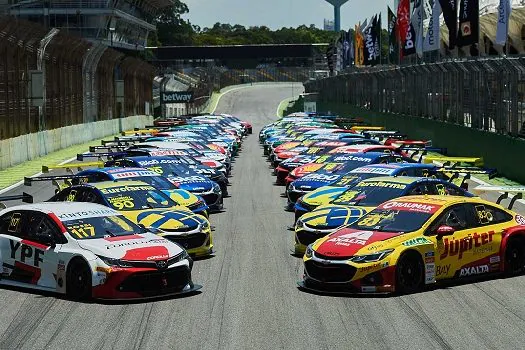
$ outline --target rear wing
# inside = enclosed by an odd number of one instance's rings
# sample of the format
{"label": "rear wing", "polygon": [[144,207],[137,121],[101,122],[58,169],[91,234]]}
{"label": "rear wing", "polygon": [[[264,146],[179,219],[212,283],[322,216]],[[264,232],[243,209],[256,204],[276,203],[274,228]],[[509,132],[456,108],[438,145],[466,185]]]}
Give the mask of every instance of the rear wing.
{"label": "rear wing", "polygon": [[130,147],[127,145],[106,145],[102,146],[89,146],[89,152],[93,153],[99,151],[105,151],[118,150],[116,151],[127,149],[125,148]]}
{"label": "rear wing", "polygon": [[33,196],[27,193],[23,192],[23,194],[21,195],[4,196],[0,197],[0,210],[5,209],[6,205],[2,202],[11,201],[20,200],[25,203],[33,203],[34,199],[33,200]]}
{"label": "rear wing", "polygon": [[446,165],[461,164],[468,164],[469,166],[480,167],[484,165],[484,161],[482,157],[459,157],[437,156],[427,156],[423,162],[427,164],[437,162],[441,163],[446,166]]}
{"label": "rear wing", "polygon": [[481,185],[474,188],[473,192],[478,195],[485,193],[495,192],[502,193],[498,198],[496,202],[497,204],[501,204],[504,199],[510,198],[510,203],[509,201],[508,209],[512,209],[516,201],[523,198],[523,194],[525,194],[525,186],[497,186],[485,185]]}
{"label": "rear wing", "polygon": [[381,126],[352,126],[349,130],[358,131],[364,132],[369,131],[381,131],[385,130],[385,128]]}
{"label": "rear wing", "polygon": [[422,147],[405,146],[401,146],[397,148],[402,151],[418,151],[424,150],[428,152],[433,152],[442,154],[446,155],[448,152],[447,148],[433,147],[428,146]]}
{"label": "rear wing", "polygon": [[[53,185],[57,188],[57,192],[58,192],[65,188],[69,187],[73,185],[75,180],[78,180],[78,183],[88,183],[90,176],[68,175],[59,175],[55,176],[50,176],[28,177],[24,177],[24,186],[32,186],[32,182],[42,182],[51,181]],[[63,181],[63,184],[59,183],[59,181]]]}
{"label": "rear wing", "polygon": [[423,159],[423,157],[427,155],[427,151],[426,150],[418,149],[413,152],[413,153],[407,155],[410,157],[410,158],[415,160],[419,163],[421,163]]}
{"label": "rear wing", "polygon": [[136,136],[145,135],[151,135],[154,133],[156,133],[160,131],[156,128],[152,128],[154,129],[139,129],[124,131],[120,134],[123,136],[132,135],[138,135]]}
{"label": "rear wing", "polygon": [[90,167],[96,167],[100,168],[104,167],[104,162],[98,161],[96,162],[92,162],[74,163],[70,163],[59,165],[55,165],[49,166],[43,165],[42,168],[42,173],[49,173],[50,170],[63,169],[67,172],[72,174],[73,173],[73,169],[77,168],[77,171],[81,171],[85,169],[83,168]]}

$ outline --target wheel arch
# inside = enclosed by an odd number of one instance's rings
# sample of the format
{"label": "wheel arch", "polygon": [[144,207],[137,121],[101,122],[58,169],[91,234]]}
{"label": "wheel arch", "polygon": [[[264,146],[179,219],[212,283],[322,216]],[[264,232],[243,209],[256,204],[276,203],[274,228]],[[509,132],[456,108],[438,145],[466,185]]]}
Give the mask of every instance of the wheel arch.
{"label": "wheel arch", "polygon": [[520,237],[524,239],[525,239],[525,227],[519,226],[515,227],[512,227],[506,230],[505,229],[505,234],[501,242],[499,254],[501,263],[500,264],[500,270],[501,272],[505,271],[505,253],[507,246],[508,242],[511,238]]}

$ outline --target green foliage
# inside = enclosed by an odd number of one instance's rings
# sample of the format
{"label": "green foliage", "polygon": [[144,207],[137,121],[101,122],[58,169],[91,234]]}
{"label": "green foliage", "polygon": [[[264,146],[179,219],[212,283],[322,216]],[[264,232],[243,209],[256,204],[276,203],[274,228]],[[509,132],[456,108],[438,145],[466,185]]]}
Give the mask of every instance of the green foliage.
{"label": "green foliage", "polygon": [[272,30],[265,26],[253,27],[247,28],[241,25],[234,25],[217,23],[211,28],[206,28],[202,29],[181,18],[180,16],[189,12],[188,7],[181,0],[176,0],[173,6],[165,9],[154,19],[154,23],[157,27],[157,32],[151,35],[148,39],[148,46],[205,45],[235,45],[258,44],[290,44],[313,43],[322,43],[333,42],[336,33],[322,30],[317,28],[313,25],[308,26],[302,25],[296,28],[288,28],[284,27],[277,30]]}

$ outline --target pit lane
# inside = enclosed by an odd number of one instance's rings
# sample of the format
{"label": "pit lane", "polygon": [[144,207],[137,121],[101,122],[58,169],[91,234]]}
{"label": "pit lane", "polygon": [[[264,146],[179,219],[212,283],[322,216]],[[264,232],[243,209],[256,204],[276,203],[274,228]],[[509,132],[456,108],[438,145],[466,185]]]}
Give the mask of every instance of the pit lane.
{"label": "pit lane", "polygon": [[[283,211],[285,199],[280,197],[284,187],[272,186],[274,179],[263,157],[257,138],[260,128],[275,119],[275,111],[279,102],[292,95],[292,86],[277,85],[254,87],[233,91],[222,97],[217,112],[229,112],[253,123],[254,133],[244,141],[242,152],[234,164],[230,198],[225,199],[226,212],[211,216],[212,225],[216,226],[215,237],[216,257],[194,263],[193,282],[203,285],[202,293],[190,297],[126,304],[86,304],[73,302],[50,295],[0,288],[0,349],[70,349],[134,349],[138,348],[183,349],[413,349],[449,348],[476,349],[484,348],[513,349],[523,347],[525,322],[525,299],[521,292],[525,287],[525,277],[491,280],[469,284],[447,286],[417,294],[399,297],[329,297],[300,292],[295,285],[301,273],[301,260],[289,255],[293,240],[292,233],[285,228],[293,222],[293,214]],[[20,187],[4,195],[16,194],[23,190],[34,195],[36,200],[48,199],[54,191],[49,184],[36,184],[32,187]],[[523,205],[515,207],[523,213]]]}

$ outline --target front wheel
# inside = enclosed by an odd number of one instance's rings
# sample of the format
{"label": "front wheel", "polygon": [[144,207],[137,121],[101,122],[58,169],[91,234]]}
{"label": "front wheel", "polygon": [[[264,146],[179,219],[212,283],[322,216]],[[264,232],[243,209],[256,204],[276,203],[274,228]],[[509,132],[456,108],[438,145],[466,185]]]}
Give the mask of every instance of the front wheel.
{"label": "front wheel", "polygon": [[82,260],[77,258],[73,260],[70,264],[68,268],[66,278],[67,278],[66,291],[69,298],[76,300],[87,300],[91,298],[92,294],[92,279],[91,270],[87,264]]}
{"label": "front wheel", "polygon": [[419,290],[423,284],[424,272],[424,266],[421,258],[419,254],[413,251],[409,251],[401,256],[396,265],[396,291],[402,294],[407,294],[415,292]]}
{"label": "front wheel", "polygon": [[520,236],[518,237],[511,237],[507,243],[505,251],[504,261],[505,265],[505,274],[512,276],[516,275],[521,274],[525,271],[525,238]]}

